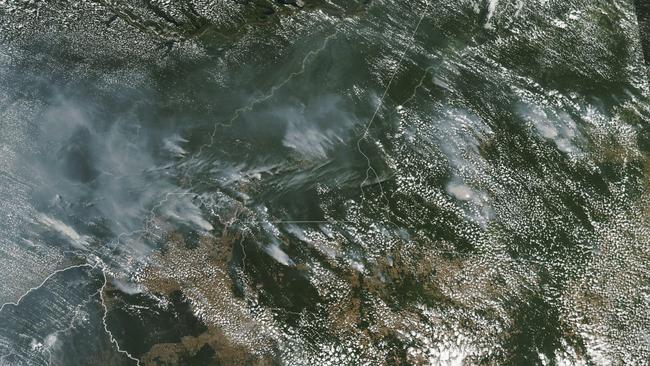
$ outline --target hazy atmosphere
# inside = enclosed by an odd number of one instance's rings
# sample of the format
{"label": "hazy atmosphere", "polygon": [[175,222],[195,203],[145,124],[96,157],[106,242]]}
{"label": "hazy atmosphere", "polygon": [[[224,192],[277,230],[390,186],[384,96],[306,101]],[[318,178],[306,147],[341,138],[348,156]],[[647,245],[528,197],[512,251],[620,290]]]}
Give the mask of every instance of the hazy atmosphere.
{"label": "hazy atmosphere", "polygon": [[650,89],[644,54],[650,55],[650,6],[640,0],[95,0],[0,0],[0,366],[40,365],[648,365],[650,353]]}

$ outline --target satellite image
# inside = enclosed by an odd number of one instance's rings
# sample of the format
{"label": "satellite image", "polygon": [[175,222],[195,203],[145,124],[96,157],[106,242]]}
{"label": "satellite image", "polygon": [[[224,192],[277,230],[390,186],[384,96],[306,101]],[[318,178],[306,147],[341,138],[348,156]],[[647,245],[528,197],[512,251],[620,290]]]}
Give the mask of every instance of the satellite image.
{"label": "satellite image", "polygon": [[650,68],[650,0],[0,0],[0,366],[59,365],[299,365],[650,365]]}

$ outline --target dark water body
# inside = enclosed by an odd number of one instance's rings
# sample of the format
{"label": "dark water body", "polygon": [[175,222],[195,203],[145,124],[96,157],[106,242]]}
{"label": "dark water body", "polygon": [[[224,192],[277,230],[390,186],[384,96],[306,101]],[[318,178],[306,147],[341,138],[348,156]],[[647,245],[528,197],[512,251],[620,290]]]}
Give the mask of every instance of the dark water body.
{"label": "dark water body", "polygon": [[650,355],[649,185],[648,75],[643,61],[645,4],[628,1],[303,1],[231,1],[217,2],[0,2],[0,196],[5,219],[0,227],[0,365],[241,365],[273,364],[304,365],[643,364]]}

